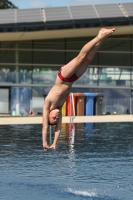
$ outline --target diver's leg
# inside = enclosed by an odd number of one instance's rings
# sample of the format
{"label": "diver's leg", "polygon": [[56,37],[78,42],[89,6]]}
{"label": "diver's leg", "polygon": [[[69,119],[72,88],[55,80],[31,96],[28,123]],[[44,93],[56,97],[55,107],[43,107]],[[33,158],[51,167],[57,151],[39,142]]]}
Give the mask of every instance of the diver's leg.
{"label": "diver's leg", "polygon": [[108,29],[102,28],[99,32],[97,36],[85,45],[84,45],[79,54],[79,55],[67,64],[64,66],[61,72],[63,77],[68,78],[72,76],[72,75],[76,73],[76,74],[79,78],[85,71],[88,65],[92,60],[95,54],[104,40],[106,38],[111,35],[112,35],[115,30],[114,28],[112,29]]}

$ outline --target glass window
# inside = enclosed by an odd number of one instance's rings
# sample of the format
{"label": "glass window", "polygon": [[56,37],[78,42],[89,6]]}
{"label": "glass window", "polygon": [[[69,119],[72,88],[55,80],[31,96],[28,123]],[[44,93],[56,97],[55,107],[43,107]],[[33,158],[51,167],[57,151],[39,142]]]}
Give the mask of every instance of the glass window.
{"label": "glass window", "polygon": [[116,51],[120,52],[118,51],[124,51],[125,53],[125,51],[129,52],[130,50],[130,35],[120,36],[121,35],[117,36],[112,36],[107,38],[103,43],[100,48],[100,51]]}
{"label": "glass window", "polygon": [[53,64],[51,65],[57,64],[64,65],[65,63],[65,39],[54,39],[50,40],[42,40],[34,41],[33,44],[33,63],[38,64]]}
{"label": "glass window", "polygon": [[30,65],[20,65],[19,68],[19,73],[18,71],[19,77],[19,83],[23,84],[30,83],[28,84],[32,83],[32,66]]}
{"label": "glass window", "polygon": [[34,50],[33,53],[33,63],[36,64],[55,64],[64,65],[65,61],[65,52],[63,51],[47,51],[49,50],[43,51],[38,51]]}
{"label": "glass window", "polygon": [[130,99],[131,93],[130,89],[111,89],[107,88],[109,89],[99,89],[99,92],[104,95],[103,100],[102,108],[103,112],[103,113],[107,114],[105,113],[111,113],[116,112],[118,114],[127,114],[127,110],[130,111]]}
{"label": "glass window", "polygon": [[16,42],[1,42],[0,45],[0,63],[15,63],[18,58],[18,52],[17,50],[18,46],[18,42],[14,41]]}
{"label": "glass window", "polygon": [[48,39],[46,40],[34,40],[33,43],[33,47],[34,51],[36,49],[46,50],[48,49],[51,50],[49,49],[54,50],[65,50],[65,39]]}
{"label": "glass window", "polygon": [[78,53],[77,51],[74,52],[70,51],[68,52],[66,52],[66,59],[64,64],[67,64],[68,63],[76,57],[77,57]]}
{"label": "glass window", "polygon": [[107,38],[103,43],[100,48],[99,51],[99,65],[117,66],[130,66],[130,37],[129,35],[127,36],[123,36],[115,37],[117,36]]}
{"label": "glass window", "polygon": [[128,86],[129,88],[130,84],[130,74],[131,69],[129,68],[100,68],[99,71],[99,76],[100,80],[99,81],[99,85],[105,85],[114,86],[112,85],[121,86]]}
{"label": "glass window", "polygon": [[[21,41],[17,42],[1,42],[0,45],[0,82],[17,83],[22,83],[47,84],[53,84],[55,80],[58,71],[61,66],[67,63],[77,56],[83,46],[93,38],[91,37],[78,37],[80,38],[55,39]],[[115,36],[115,35],[106,39],[101,46],[99,50],[96,54],[94,58],[88,67],[88,69],[81,78],[74,83],[74,85],[87,85],[98,86],[96,85],[105,86],[127,86],[129,87],[131,83],[130,79],[132,76],[132,83],[133,81],[133,69],[131,73],[129,67],[133,66],[133,55],[132,51],[133,47],[133,41],[132,36],[128,35],[120,36]]]}
{"label": "glass window", "polygon": [[14,115],[29,115],[29,113],[31,105],[30,106],[31,100],[31,88],[29,87],[12,87],[11,90],[11,114]]}
{"label": "glass window", "polygon": [[23,83],[21,84],[27,83],[31,83],[32,77],[32,69],[30,65],[29,66],[25,65],[23,66],[24,65],[15,64],[17,65],[12,64],[14,65],[6,65],[0,66],[0,83]]}
{"label": "glass window", "polygon": [[24,49],[31,50],[33,47],[33,41],[31,40],[27,41],[19,41],[18,44],[18,48],[20,49]]}
{"label": "glass window", "polygon": [[53,85],[55,81],[59,68],[51,67],[40,67],[34,66],[33,73],[33,78],[32,76],[33,80],[33,84],[42,84]]}
{"label": "glass window", "polygon": [[76,85],[88,85],[93,86],[98,85],[98,68],[96,68],[88,67],[88,68],[84,74],[73,84]]}
{"label": "glass window", "polygon": [[16,79],[15,66],[13,65],[4,65],[0,66],[0,83],[6,83],[4,82],[11,83],[16,83]]}
{"label": "glass window", "polygon": [[0,54],[0,63],[15,63],[16,58],[15,57],[15,50],[3,49],[1,49]]}
{"label": "glass window", "polygon": [[79,52],[84,45],[92,39],[93,38],[87,37],[83,37],[79,38],[67,38],[66,41],[66,50],[77,50]]}
{"label": "glass window", "polygon": [[19,57],[19,63],[24,64],[24,63],[27,64],[31,64],[32,62],[32,50],[19,50],[19,54],[18,59]]}
{"label": "glass window", "polygon": [[119,53],[115,52],[99,52],[99,65],[103,66],[101,65],[107,66],[105,65],[112,66],[130,66],[130,53],[121,53],[117,52]]}

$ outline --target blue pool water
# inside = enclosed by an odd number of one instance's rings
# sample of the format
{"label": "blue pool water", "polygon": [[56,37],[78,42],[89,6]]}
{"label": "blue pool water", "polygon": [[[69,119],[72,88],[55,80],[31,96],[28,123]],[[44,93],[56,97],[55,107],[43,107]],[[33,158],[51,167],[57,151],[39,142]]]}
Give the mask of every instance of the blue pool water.
{"label": "blue pool water", "polygon": [[[12,125],[0,126],[0,200],[63,200],[67,199],[72,200],[132,200],[133,198],[133,123],[112,123],[92,124],[76,124],[72,128],[70,124],[62,124],[62,133],[58,142],[57,149],[44,152],[42,148],[41,135],[41,125]],[[52,127],[48,136],[48,140],[50,143],[53,139],[53,127]]]}

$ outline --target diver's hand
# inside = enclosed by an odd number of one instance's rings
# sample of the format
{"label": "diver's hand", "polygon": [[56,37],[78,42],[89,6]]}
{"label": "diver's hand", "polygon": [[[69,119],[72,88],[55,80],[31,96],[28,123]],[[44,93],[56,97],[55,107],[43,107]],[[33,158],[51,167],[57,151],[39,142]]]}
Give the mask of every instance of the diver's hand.
{"label": "diver's hand", "polygon": [[56,149],[56,144],[52,144],[50,147],[50,149]]}
{"label": "diver's hand", "polygon": [[44,144],[43,147],[44,151],[46,151],[50,149],[50,146],[48,144]]}

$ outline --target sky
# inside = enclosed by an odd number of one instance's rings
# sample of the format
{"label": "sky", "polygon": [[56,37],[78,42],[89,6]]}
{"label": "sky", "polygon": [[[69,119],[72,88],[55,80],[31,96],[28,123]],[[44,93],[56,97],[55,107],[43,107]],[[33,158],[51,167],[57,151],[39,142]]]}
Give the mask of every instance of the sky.
{"label": "sky", "polygon": [[68,6],[83,5],[87,5],[92,4],[90,5],[101,4],[113,4],[113,3],[117,4],[122,3],[133,2],[133,0],[8,0],[10,1],[14,4],[20,9],[33,8],[38,8],[51,7]]}

